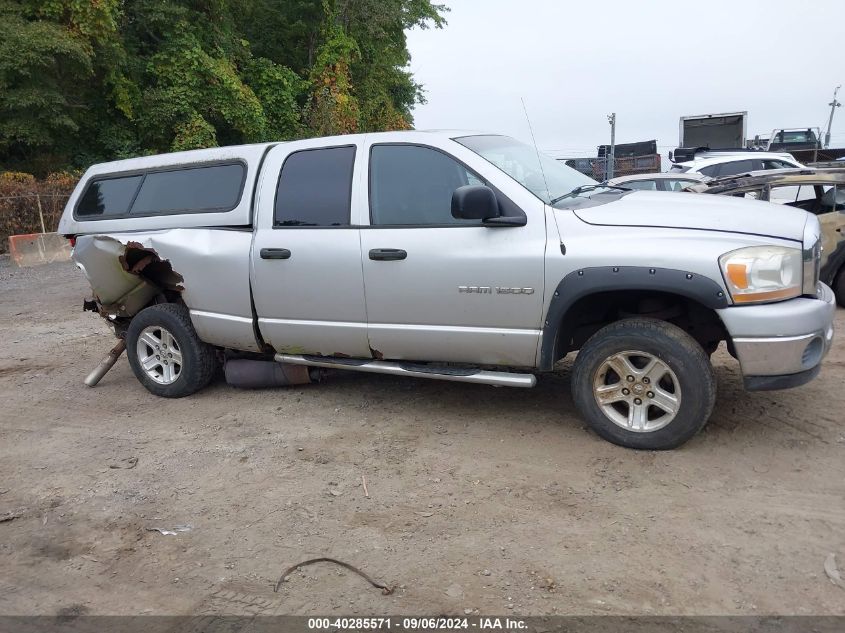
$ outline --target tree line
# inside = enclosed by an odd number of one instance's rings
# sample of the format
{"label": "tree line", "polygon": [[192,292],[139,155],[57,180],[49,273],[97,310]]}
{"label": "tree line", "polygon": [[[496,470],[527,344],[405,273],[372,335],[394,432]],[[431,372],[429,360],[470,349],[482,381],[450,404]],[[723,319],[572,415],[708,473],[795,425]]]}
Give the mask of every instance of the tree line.
{"label": "tree line", "polygon": [[404,31],[414,27],[443,27],[446,7],[424,0],[0,0],[0,170],[22,171],[39,175],[117,158],[205,147],[323,135],[410,128],[413,106],[424,101],[422,89],[406,68],[410,59]]}

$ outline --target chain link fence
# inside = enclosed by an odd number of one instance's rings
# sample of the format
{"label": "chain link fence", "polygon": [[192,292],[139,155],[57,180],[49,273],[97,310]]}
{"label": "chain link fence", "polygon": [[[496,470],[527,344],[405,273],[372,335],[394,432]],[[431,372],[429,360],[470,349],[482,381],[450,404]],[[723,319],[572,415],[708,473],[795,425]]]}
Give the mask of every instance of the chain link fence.
{"label": "chain link fence", "polygon": [[8,239],[9,235],[55,232],[65,205],[77,181],[75,176],[64,174],[55,175],[42,180],[37,180],[26,174],[7,172],[0,175],[0,252],[8,252]]}

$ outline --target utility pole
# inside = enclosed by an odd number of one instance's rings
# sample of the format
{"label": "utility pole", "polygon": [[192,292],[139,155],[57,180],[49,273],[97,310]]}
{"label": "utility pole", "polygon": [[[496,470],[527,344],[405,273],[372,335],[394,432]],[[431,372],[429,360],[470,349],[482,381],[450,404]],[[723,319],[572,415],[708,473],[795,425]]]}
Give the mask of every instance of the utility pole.
{"label": "utility pole", "polygon": [[837,101],[836,97],[841,85],[840,85],[835,88],[832,102],[827,105],[831,105],[831,110],[826,134],[825,137],[825,147],[827,150],[830,146],[831,136],[831,131],[832,123],[836,107],[840,107],[841,103]]}
{"label": "utility pole", "polygon": [[611,139],[609,156],[605,156],[606,162],[606,181],[614,177],[615,159],[615,139],[616,117],[615,112],[607,117],[609,123],[611,127]]}

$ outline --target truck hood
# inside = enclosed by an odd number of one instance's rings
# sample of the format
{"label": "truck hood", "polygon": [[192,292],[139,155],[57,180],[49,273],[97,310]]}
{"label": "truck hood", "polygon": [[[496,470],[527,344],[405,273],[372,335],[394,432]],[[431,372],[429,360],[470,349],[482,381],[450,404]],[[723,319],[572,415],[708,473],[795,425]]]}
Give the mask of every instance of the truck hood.
{"label": "truck hood", "polygon": [[582,221],[596,225],[655,227],[707,230],[749,234],[801,241],[808,214],[802,210],[771,203],[727,196],[703,194],[635,191],[617,197],[614,201],[603,204],[595,204],[595,198],[606,194],[595,195],[593,203],[567,205]]}

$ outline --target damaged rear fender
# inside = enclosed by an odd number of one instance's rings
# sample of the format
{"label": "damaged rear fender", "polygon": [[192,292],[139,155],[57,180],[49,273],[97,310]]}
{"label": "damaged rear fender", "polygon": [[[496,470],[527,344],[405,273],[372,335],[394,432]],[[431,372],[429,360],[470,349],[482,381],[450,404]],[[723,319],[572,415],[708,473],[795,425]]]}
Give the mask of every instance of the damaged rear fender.
{"label": "damaged rear fender", "polygon": [[162,260],[154,249],[144,247],[141,243],[129,241],[125,244],[113,237],[103,235],[79,236],[73,251],[73,259],[88,280],[101,314],[110,318],[124,318],[132,316],[151,303],[156,296],[166,291],[170,293],[182,293],[183,277],[173,270],[168,260]]}
{"label": "damaged rear fender", "polygon": [[192,323],[199,337],[205,342],[218,347],[257,352],[263,350],[255,329],[250,283],[250,260],[252,232],[219,228],[193,228],[113,234],[81,235],[77,237],[73,258],[89,280],[100,314],[112,321],[130,318],[155,301],[181,302],[189,309]]}

